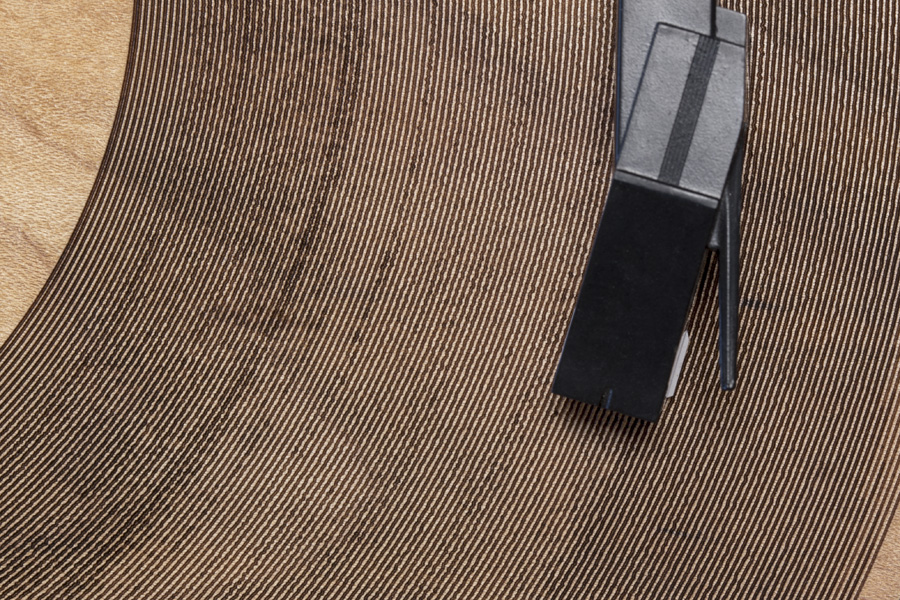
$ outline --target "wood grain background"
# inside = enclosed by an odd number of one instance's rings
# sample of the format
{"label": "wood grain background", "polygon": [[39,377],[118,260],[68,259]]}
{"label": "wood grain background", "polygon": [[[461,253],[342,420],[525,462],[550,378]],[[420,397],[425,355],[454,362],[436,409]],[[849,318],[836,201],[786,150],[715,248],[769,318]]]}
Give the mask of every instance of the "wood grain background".
{"label": "wood grain background", "polygon": [[[1,0],[0,5],[0,74],[3,84],[0,99],[0,282],[0,341],[6,338],[27,310],[54,267],[86,201],[101,162],[117,105],[126,63],[132,11],[132,3],[112,0],[70,0],[48,3],[19,0]],[[896,600],[900,595],[900,519],[895,519],[862,594],[864,600]]]}

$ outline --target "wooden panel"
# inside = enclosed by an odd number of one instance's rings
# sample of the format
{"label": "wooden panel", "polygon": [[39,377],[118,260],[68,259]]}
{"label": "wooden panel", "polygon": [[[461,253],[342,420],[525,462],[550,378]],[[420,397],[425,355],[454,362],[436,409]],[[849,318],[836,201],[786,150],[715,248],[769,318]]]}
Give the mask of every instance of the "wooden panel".
{"label": "wooden panel", "polygon": [[4,341],[31,304],[51,272],[84,206],[100,165],[117,106],[126,63],[133,3],[120,0],[68,0],[57,2],[35,2],[31,0],[1,0],[0,5],[0,69],[3,91],[0,95],[0,283],[0,342]]}

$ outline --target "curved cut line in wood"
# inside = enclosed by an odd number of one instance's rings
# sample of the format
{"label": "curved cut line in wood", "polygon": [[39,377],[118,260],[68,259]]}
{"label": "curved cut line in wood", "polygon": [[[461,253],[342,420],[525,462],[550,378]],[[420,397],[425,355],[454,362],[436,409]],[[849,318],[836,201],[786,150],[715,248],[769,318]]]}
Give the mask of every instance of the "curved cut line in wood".
{"label": "curved cut line in wood", "polygon": [[0,283],[0,343],[4,342],[26,312],[51,273],[70,236],[88,198],[102,160],[116,112],[127,62],[133,6],[132,2],[117,0],[71,0],[49,3],[26,0],[3,0],[0,4],[0,60],[3,76],[3,92],[0,96]]}

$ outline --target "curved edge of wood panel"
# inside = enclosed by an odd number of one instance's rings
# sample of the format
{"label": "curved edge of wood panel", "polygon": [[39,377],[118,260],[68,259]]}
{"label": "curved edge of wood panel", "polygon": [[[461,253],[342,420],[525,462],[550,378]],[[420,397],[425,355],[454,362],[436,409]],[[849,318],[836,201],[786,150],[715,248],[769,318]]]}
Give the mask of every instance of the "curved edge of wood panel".
{"label": "curved edge of wood panel", "polygon": [[130,46],[133,3],[127,0],[71,0],[49,3],[26,0],[1,0],[0,5],[0,54],[5,93],[0,96],[0,282],[0,343],[4,342],[31,306],[53,270],[74,229],[89,196],[103,158],[118,107]]}

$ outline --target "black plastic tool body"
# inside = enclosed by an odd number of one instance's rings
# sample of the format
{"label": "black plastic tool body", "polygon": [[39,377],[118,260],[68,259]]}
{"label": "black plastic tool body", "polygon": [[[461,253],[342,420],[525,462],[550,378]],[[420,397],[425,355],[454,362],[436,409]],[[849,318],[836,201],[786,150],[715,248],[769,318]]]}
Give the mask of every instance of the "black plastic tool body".
{"label": "black plastic tool body", "polygon": [[[707,246],[718,246],[722,255],[720,344],[723,388],[736,377],[737,252],[744,89],[744,16],[698,1],[629,0],[620,4],[620,25],[616,145],[617,165],[564,346],[553,388],[556,393],[651,421],[659,416],[681,336]],[[717,19],[722,25],[722,37],[714,37]],[[668,22],[659,23],[660,10]]]}
{"label": "black plastic tool body", "polygon": [[627,127],[658,23],[663,23],[709,36],[713,36],[715,25],[715,8],[711,0],[620,0],[618,6],[618,29],[616,63],[616,92],[615,155],[618,160]]}
{"label": "black plastic tool body", "polygon": [[620,172],[613,179],[566,341],[566,349],[557,371],[553,392],[647,420],[656,420],[660,411],[685,318],[693,297],[697,272],[717,217],[717,206],[707,198],[663,185],[652,185],[644,179]]}

